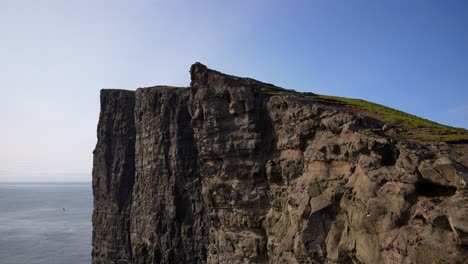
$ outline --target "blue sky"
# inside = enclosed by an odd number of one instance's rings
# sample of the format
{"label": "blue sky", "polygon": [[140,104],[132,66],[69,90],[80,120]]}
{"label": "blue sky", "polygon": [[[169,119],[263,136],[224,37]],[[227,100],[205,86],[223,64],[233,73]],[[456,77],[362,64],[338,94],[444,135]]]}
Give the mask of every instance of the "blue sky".
{"label": "blue sky", "polygon": [[96,142],[96,127],[99,111],[99,89],[104,88],[134,88],[162,84],[187,86],[189,82],[189,66],[197,60],[212,68],[231,74],[250,77],[287,88],[324,94],[360,98],[386,105],[445,124],[468,128],[468,2],[463,0],[431,1],[400,1],[396,0],[370,1],[259,1],[180,1],[28,0],[0,0],[0,123],[0,181],[91,181],[92,151]]}

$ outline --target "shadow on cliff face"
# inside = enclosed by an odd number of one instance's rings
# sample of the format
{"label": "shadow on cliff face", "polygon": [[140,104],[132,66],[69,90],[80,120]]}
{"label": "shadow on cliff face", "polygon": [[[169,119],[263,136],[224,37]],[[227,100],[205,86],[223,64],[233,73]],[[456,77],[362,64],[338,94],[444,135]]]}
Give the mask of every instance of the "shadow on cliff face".
{"label": "shadow on cliff face", "polygon": [[451,196],[455,194],[457,190],[457,188],[448,186],[443,186],[428,182],[420,181],[416,183],[415,184],[415,192],[417,196],[434,197],[447,196]]}
{"label": "shadow on cliff face", "polygon": [[381,156],[381,165],[384,166],[394,166],[399,156],[399,151],[395,145],[396,144],[390,143],[385,144],[377,143],[376,143],[372,150],[376,153]]}

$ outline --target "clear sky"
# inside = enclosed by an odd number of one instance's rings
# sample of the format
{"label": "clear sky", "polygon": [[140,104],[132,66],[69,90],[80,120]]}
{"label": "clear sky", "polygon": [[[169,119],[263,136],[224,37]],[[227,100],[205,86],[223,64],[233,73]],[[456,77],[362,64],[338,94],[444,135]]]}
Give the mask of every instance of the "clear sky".
{"label": "clear sky", "polygon": [[92,154],[96,141],[96,128],[99,111],[99,89],[104,88],[123,88],[132,89],[159,84],[189,86],[189,66],[198,60],[211,68],[231,74],[250,77],[287,88],[324,94],[360,98],[386,105],[445,124],[468,128],[468,1],[461,0],[431,1],[406,0],[356,1],[352,0],[270,1],[250,0],[214,1],[62,0],[0,0],[0,181],[91,181]]}

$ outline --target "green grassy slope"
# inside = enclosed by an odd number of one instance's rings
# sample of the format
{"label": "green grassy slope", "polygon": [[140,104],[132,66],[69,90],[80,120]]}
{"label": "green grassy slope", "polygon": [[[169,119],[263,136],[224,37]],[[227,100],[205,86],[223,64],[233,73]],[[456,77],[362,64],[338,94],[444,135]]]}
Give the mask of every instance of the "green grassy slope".
{"label": "green grassy slope", "polygon": [[388,107],[363,100],[333,96],[317,95],[316,97],[319,99],[344,106],[349,108],[369,114],[384,122],[394,125],[405,127],[408,130],[400,135],[406,138],[431,141],[444,141],[448,142],[463,141],[468,141],[468,130],[444,125],[413,115]]}
{"label": "green grassy slope", "polygon": [[462,142],[468,142],[468,129],[457,128],[444,125],[413,115],[385,106],[359,99],[347,98],[343,97],[322,95],[306,92],[297,92],[293,90],[289,90],[263,83],[258,87],[269,96],[286,96],[288,95],[304,97],[326,104],[332,105],[373,117],[391,125],[404,127],[406,131],[399,134],[403,138],[418,140],[429,141]]}

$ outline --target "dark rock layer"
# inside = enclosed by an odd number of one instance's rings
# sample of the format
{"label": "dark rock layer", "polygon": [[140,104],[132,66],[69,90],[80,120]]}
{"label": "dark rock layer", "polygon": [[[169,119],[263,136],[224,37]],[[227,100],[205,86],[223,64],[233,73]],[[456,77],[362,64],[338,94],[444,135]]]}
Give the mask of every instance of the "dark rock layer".
{"label": "dark rock layer", "polygon": [[135,92],[118,90],[102,90],[101,95],[101,112],[98,127],[98,141],[94,155],[93,181],[94,201],[93,224],[93,263],[463,263],[468,257],[468,212],[466,154],[445,143],[421,143],[409,142],[384,133],[381,121],[318,102],[313,98],[294,93],[250,79],[221,74],[198,63],[191,67],[191,88],[158,87],[139,89]]}
{"label": "dark rock layer", "polygon": [[93,263],[131,262],[132,254],[130,235],[130,213],[132,202],[132,195],[135,173],[135,126],[134,117],[135,99],[134,92],[121,90],[101,90],[101,110],[98,127],[98,141],[94,151],[93,174],[93,184],[94,206],[92,219],[93,225]]}

